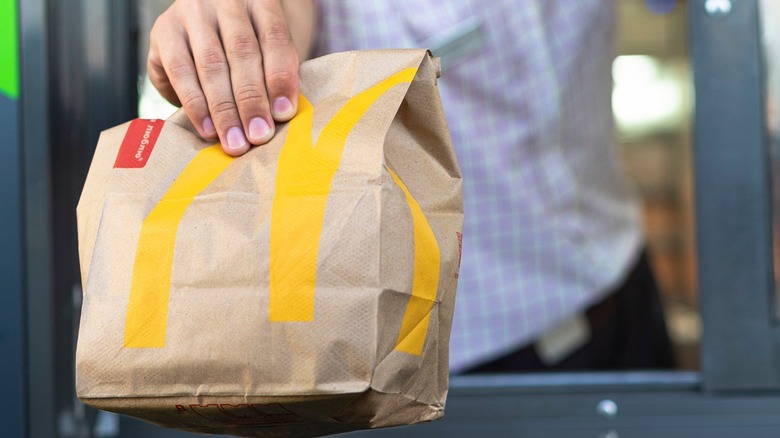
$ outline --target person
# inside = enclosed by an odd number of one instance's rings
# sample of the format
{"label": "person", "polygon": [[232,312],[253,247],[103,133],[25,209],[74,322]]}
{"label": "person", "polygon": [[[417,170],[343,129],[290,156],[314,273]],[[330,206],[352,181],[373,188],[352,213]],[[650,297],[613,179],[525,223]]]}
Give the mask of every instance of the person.
{"label": "person", "polygon": [[614,3],[600,0],[451,1],[401,0],[349,0],[313,2],[306,0],[178,0],[158,18],[151,32],[148,68],[151,81],[165,98],[182,106],[202,136],[220,140],[226,153],[237,156],[273,137],[276,124],[289,120],[297,110],[299,60],[342,50],[413,47],[427,47],[443,60],[440,92],[463,175],[465,217],[462,261],[451,342],[450,364],[452,372],[494,372],[563,369],[667,368],[674,364],[662,308],[644,250],[637,201],[621,173],[613,143],[610,67],[614,52]]}

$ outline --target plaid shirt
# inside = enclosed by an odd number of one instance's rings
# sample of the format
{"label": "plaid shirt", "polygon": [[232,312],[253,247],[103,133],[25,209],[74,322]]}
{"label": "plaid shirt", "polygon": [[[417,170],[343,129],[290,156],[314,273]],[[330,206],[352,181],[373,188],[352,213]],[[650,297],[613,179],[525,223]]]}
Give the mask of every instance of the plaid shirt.
{"label": "plaid shirt", "polygon": [[613,2],[598,0],[444,0],[322,0],[318,5],[320,15],[317,54],[356,49],[427,47],[442,58],[443,74],[438,84],[463,176],[465,217],[462,261],[451,342],[450,369],[457,371],[489,360],[527,344],[568,317],[594,303],[619,284],[635,260],[642,242],[637,204],[621,174],[614,145],[611,101],[614,18]]}

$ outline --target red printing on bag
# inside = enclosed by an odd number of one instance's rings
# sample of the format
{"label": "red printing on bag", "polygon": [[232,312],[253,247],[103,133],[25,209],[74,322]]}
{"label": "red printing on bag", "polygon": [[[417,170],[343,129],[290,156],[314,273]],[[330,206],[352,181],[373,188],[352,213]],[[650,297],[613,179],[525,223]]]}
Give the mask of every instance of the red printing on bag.
{"label": "red printing on bag", "polygon": [[[277,403],[265,404],[213,404],[189,404],[190,410],[200,417],[223,426],[248,427],[277,426],[305,422],[303,418],[290,411],[282,405]],[[185,412],[186,408],[179,404],[175,407],[181,412]]]}
{"label": "red printing on bag", "polygon": [[152,152],[164,124],[164,120],[154,119],[136,119],[131,122],[120,148],[113,168],[143,168],[146,164]]}
{"label": "red printing on bag", "polygon": [[458,263],[456,271],[454,275],[454,278],[458,279],[459,277],[459,272],[461,264],[462,250],[462,238],[463,236],[461,232],[456,232],[456,234],[458,242]]}

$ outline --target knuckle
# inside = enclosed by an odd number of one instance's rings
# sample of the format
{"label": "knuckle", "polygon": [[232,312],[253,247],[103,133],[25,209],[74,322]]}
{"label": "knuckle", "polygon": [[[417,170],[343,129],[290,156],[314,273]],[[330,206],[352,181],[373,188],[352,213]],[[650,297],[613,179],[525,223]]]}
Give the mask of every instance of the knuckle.
{"label": "knuckle", "polygon": [[150,50],[147,56],[147,70],[151,71],[155,69],[158,69],[163,66],[161,58],[159,54],[156,50],[150,49]]}
{"label": "knuckle", "polygon": [[266,45],[271,45],[275,46],[288,47],[293,45],[292,37],[288,27],[282,24],[274,24],[271,25],[261,33],[261,44]]}
{"label": "knuckle", "polygon": [[193,90],[185,92],[180,92],[179,99],[183,107],[199,112],[202,112],[207,109],[207,105],[205,97],[202,93]]}
{"label": "knuckle", "polygon": [[220,73],[226,71],[227,67],[227,63],[224,54],[220,48],[209,47],[203,50],[198,57],[200,66],[205,73]]}
{"label": "knuckle", "polygon": [[288,88],[297,81],[298,76],[295,70],[291,69],[279,69],[281,70],[267,71],[265,76],[268,87],[272,89]]}
{"label": "knuckle", "polygon": [[228,49],[228,55],[232,57],[242,59],[255,57],[259,56],[259,46],[257,40],[254,35],[244,34],[240,34],[231,38],[230,43],[227,45]]}
{"label": "knuckle", "polygon": [[265,97],[265,94],[263,88],[255,84],[245,84],[235,89],[235,97],[239,105],[249,104],[253,104],[259,101]]}
{"label": "knuckle", "polygon": [[195,74],[189,62],[184,59],[180,58],[172,58],[167,64],[166,69],[171,77],[182,78],[191,76]]}
{"label": "knuckle", "polygon": [[234,117],[237,111],[235,102],[226,100],[221,100],[223,101],[218,101],[212,104],[210,108],[212,115],[223,120],[228,120]]}

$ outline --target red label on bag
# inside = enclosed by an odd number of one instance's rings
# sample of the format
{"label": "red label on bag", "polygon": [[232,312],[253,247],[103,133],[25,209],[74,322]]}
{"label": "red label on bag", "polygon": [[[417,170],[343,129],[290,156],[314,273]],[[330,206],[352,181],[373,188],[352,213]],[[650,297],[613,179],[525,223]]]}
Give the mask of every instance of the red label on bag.
{"label": "red label on bag", "polygon": [[136,119],[131,122],[120,148],[113,168],[143,168],[148,160],[159,136],[164,124],[164,120],[154,119]]}

